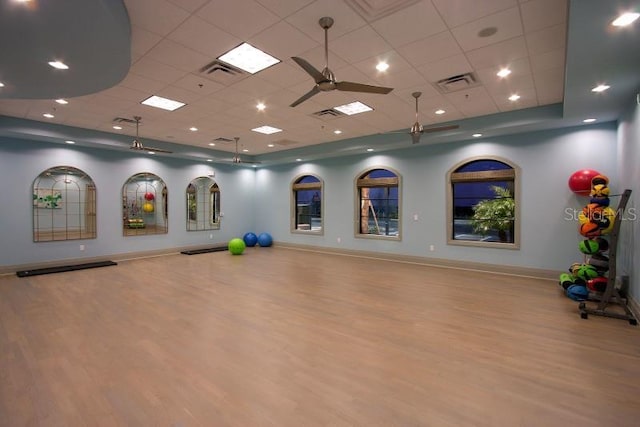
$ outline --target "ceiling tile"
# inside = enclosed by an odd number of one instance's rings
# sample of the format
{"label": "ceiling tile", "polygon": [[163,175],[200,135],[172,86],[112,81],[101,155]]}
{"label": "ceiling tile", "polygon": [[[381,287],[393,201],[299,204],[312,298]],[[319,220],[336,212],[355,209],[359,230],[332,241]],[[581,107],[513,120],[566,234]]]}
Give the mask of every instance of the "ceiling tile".
{"label": "ceiling tile", "polygon": [[[398,72],[407,70],[413,66],[394,50],[391,50],[366,59],[353,64],[359,70],[373,79],[377,79],[379,78],[384,79]],[[389,69],[382,72],[377,70],[376,65],[380,62],[385,62],[389,65]]]}
{"label": "ceiling tile", "polygon": [[564,67],[565,61],[565,54],[566,54],[564,49],[559,49],[547,52],[543,54],[537,55],[533,55],[531,58],[531,63],[532,69],[534,73],[551,69],[560,68]]}
{"label": "ceiling tile", "polygon": [[334,24],[328,31],[328,37],[330,41],[355,30],[365,25],[365,21],[343,1],[337,1],[314,1],[306,7],[287,17],[286,21],[318,42],[324,44],[324,31],[320,26],[318,22],[321,17],[332,17],[334,20]]}
{"label": "ceiling tile", "polygon": [[419,68],[419,70],[425,77],[428,81],[433,83],[445,78],[463,74],[473,71],[473,69],[467,60],[465,55],[461,54],[458,54],[434,63],[427,64]]}
{"label": "ceiling tile", "polygon": [[165,87],[167,83],[147,78],[131,72],[118,84],[121,86],[151,93],[155,93]]}
{"label": "ceiling tile", "polygon": [[391,46],[398,47],[419,40],[446,30],[446,26],[433,6],[431,2],[420,2],[416,4],[389,16],[376,21],[371,24],[378,34],[384,38]]}
{"label": "ceiling tile", "polygon": [[467,58],[471,64],[475,69],[488,68],[500,68],[506,66],[519,59],[527,57],[528,53],[526,43],[524,37],[517,37],[512,39],[474,50],[466,53]]}
{"label": "ceiling tile", "polygon": [[423,87],[427,87],[427,90],[431,90],[435,92],[435,89],[431,88],[424,76],[413,68],[409,68],[402,71],[384,74],[381,73],[378,77],[374,79],[375,84],[394,88],[394,92],[408,88]]}
{"label": "ceiling tile", "polygon": [[530,55],[536,55],[559,49],[564,48],[566,44],[566,24],[562,24],[526,34],[526,40]]}
{"label": "ceiling tile", "polygon": [[493,79],[486,83],[485,87],[490,94],[496,99],[499,98],[504,99],[513,94],[518,94],[522,96],[521,92],[525,90],[534,89],[534,82],[532,74],[521,74],[514,76],[509,76],[509,78],[501,79]]}
{"label": "ceiling tile", "polygon": [[177,6],[186,10],[193,13],[194,12],[210,0],[167,0],[169,1]]}
{"label": "ceiling tile", "polygon": [[519,109],[535,107],[538,103],[535,89],[533,86],[521,89],[516,92],[521,98],[516,101],[510,101],[508,98],[509,94],[492,94],[494,100],[500,111],[510,111]]}
{"label": "ceiling tile", "polygon": [[191,91],[180,87],[174,86],[168,86],[155,94],[166,98],[171,99],[187,104],[194,102],[202,98],[204,94]]}
{"label": "ceiling tile", "polygon": [[310,81],[310,76],[300,68],[297,64],[290,60],[288,60],[277,64],[264,70],[259,73],[259,77],[264,80],[275,85],[286,88],[292,85],[298,84],[303,82]]}
{"label": "ceiling tile", "polygon": [[[519,7],[514,7],[463,25],[452,29],[452,32],[456,40],[465,52],[490,45],[519,36],[523,34],[522,25],[520,18]],[[487,37],[481,37],[478,35],[481,30],[494,27],[498,30],[494,35]]]}
{"label": "ceiling tile", "polygon": [[[107,95],[112,97],[119,98],[131,101],[138,102],[142,101],[154,93],[152,92],[144,91],[121,86],[116,86],[111,88],[104,91],[100,92],[100,95]],[[94,102],[95,100],[98,98],[94,98]]]}
{"label": "ceiling tile", "polygon": [[162,36],[143,29],[135,25],[131,26],[131,36],[132,40],[131,45],[132,53],[139,55],[144,55],[152,48],[162,40]]}
{"label": "ceiling tile", "polygon": [[497,107],[489,94],[483,86],[474,88],[445,95],[445,96],[464,116],[469,117],[495,113],[498,112]]}
{"label": "ceiling tile", "polygon": [[[165,36],[171,32],[190,15],[187,11],[174,5],[165,0],[125,0],[125,5],[131,21],[135,23],[136,26],[159,35]],[[153,14],[148,12],[153,10]]]}
{"label": "ceiling tile", "polygon": [[242,43],[241,39],[230,34],[205,21],[197,16],[193,15],[171,33],[167,38],[188,47],[213,59],[218,57]]}
{"label": "ceiling tile", "polygon": [[520,8],[525,32],[528,33],[552,26],[566,23],[567,19],[567,10],[568,8],[566,0],[531,0],[531,1],[521,4]]}
{"label": "ceiling tile", "polygon": [[284,18],[303,8],[315,0],[257,0],[260,4],[282,18]]}
{"label": "ceiling tile", "polygon": [[330,45],[331,50],[349,62],[356,62],[361,61],[367,58],[372,57],[390,50],[391,46],[370,27],[366,26],[361,28],[332,41]]}
{"label": "ceiling tile", "polygon": [[152,79],[161,81],[167,83],[172,83],[181,78],[187,73],[170,66],[154,60],[145,56],[132,65],[130,71],[139,75]]}
{"label": "ceiling tile", "polygon": [[564,96],[564,67],[557,68],[536,72],[533,77],[535,82],[537,94],[540,105],[543,105],[551,103],[561,102]]}
{"label": "ceiling tile", "polygon": [[282,61],[293,56],[298,56],[302,53],[319,46],[317,42],[285,21],[281,21],[252,37],[247,41],[252,45],[274,56]]}
{"label": "ceiling tile", "polygon": [[196,14],[206,21],[211,23],[244,41],[279,21],[281,19],[254,0],[235,0],[233,1],[212,1],[199,10]]}
{"label": "ceiling tile", "polygon": [[212,94],[224,88],[224,86],[216,82],[204,78],[194,74],[187,74],[187,75],[173,83],[173,87],[174,86],[196,93],[200,94],[202,96],[207,96]]}
{"label": "ceiling tile", "polygon": [[398,51],[408,62],[417,67],[430,63],[433,63],[445,58],[458,54],[462,52],[450,31],[445,31],[436,35],[408,44],[397,49]]}
{"label": "ceiling tile", "polygon": [[450,29],[506,9],[516,6],[516,0],[431,0]]}
{"label": "ceiling tile", "polygon": [[196,72],[211,61],[210,57],[190,49],[182,45],[167,39],[165,39],[148,52],[146,56],[147,57],[187,72]]}
{"label": "ceiling tile", "polygon": [[520,76],[527,75],[525,76],[530,76],[532,72],[528,57],[524,57],[504,65],[511,69],[511,74],[505,78],[501,78],[497,76],[497,73],[502,67],[494,67],[479,69],[476,70],[476,75],[479,81],[481,82],[490,90],[494,87],[498,87],[505,84],[505,82],[509,82]]}
{"label": "ceiling tile", "polygon": [[269,94],[281,90],[280,86],[275,85],[268,82],[259,78],[254,76],[254,77],[249,79],[245,79],[233,85],[232,89],[240,91],[253,97],[254,99],[253,106],[257,102],[259,98],[263,97]]}

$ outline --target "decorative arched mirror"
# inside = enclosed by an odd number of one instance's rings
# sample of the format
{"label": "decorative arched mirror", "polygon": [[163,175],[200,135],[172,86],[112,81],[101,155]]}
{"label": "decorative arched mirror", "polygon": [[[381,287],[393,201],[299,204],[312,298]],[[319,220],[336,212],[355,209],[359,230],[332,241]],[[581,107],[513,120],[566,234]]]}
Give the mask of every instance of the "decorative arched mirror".
{"label": "decorative arched mirror", "polygon": [[167,188],[163,180],[154,174],[150,173],[139,173],[129,178],[123,187],[122,199],[123,203],[123,235],[128,236],[161,234],[168,234],[168,193]]}
{"label": "decorative arched mirror", "polygon": [[208,177],[198,177],[191,181],[187,187],[186,194],[187,221],[186,226],[187,231],[195,231],[220,229],[220,190],[216,182],[212,179]]}
{"label": "decorative arched mirror", "polygon": [[70,166],[57,166],[44,171],[33,182],[33,238],[35,242],[87,239],[96,238],[96,187],[91,177],[81,170]]}

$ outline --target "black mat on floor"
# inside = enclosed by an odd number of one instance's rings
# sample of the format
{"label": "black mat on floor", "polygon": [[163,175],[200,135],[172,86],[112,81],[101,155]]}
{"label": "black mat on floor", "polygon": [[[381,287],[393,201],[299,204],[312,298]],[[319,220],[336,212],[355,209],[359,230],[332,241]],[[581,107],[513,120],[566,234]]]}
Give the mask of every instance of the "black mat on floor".
{"label": "black mat on floor", "polygon": [[45,268],[29,270],[17,271],[16,273],[18,277],[27,277],[31,276],[55,273],[71,271],[94,268],[117,265],[117,263],[112,261],[101,261],[99,262],[95,262],[71,265],[62,266]]}
{"label": "black mat on floor", "polygon": [[216,247],[200,249],[181,251],[181,254],[189,255],[193,255],[212,252],[225,251],[229,249],[225,246],[220,246],[222,247]]}

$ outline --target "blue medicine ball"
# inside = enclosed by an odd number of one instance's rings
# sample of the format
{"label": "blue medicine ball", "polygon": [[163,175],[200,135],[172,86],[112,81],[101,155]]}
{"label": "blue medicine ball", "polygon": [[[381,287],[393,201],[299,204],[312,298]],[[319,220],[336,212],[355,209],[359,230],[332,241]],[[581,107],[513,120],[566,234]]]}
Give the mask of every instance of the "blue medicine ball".
{"label": "blue medicine ball", "polygon": [[583,301],[587,299],[589,294],[588,290],[585,286],[579,285],[570,285],[566,290],[566,295],[571,299],[577,301]]}
{"label": "blue medicine ball", "polygon": [[260,234],[257,239],[258,241],[259,246],[263,247],[267,247],[271,246],[273,242],[272,238],[270,234],[265,232]]}
{"label": "blue medicine ball", "polygon": [[255,233],[251,232],[247,232],[243,237],[243,240],[247,247],[254,247],[258,242],[258,237]]}

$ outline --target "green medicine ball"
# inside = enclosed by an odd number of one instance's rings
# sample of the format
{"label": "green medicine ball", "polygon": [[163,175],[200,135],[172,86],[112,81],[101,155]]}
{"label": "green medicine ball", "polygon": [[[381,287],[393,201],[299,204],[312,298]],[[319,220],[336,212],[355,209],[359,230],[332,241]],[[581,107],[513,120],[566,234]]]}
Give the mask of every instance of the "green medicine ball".
{"label": "green medicine ball", "polygon": [[597,241],[593,239],[584,239],[579,243],[578,247],[581,253],[589,255],[597,253],[600,250],[598,241]]}
{"label": "green medicine ball", "polygon": [[229,252],[233,255],[241,255],[244,251],[246,247],[245,243],[244,243],[243,239],[238,238],[234,238],[230,240],[228,244],[228,248]]}

